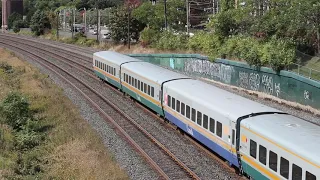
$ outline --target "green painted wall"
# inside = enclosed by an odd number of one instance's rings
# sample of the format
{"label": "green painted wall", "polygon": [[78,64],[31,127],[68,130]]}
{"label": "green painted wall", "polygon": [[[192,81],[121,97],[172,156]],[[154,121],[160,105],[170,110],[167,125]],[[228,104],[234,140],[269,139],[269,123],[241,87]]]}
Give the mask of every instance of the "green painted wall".
{"label": "green painted wall", "polygon": [[278,74],[269,68],[262,68],[259,70],[251,67],[244,63],[222,59],[218,59],[214,62],[210,62],[207,57],[195,54],[130,54],[130,56],[155,64],[171,68],[188,74],[194,76],[202,77],[211,79],[250,90],[258,91],[262,92],[287,100],[300,103],[306,105],[319,109],[320,107],[320,82],[312,80],[288,71],[282,71]]}

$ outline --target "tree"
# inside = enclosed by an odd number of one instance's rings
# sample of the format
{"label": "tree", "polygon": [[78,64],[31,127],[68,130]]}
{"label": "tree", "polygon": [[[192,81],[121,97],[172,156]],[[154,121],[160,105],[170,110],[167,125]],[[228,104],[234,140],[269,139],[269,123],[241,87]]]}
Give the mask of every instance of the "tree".
{"label": "tree", "polygon": [[44,32],[45,28],[50,28],[50,25],[49,20],[46,13],[45,12],[41,10],[37,10],[34,14],[31,19],[30,26],[33,33],[38,36],[45,33]]}
{"label": "tree", "polygon": [[[144,2],[141,6],[134,10],[133,15],[136,19],[148,25],[150,29],[160,30],[164,28],[165,21],[164,14],[164,4],[160,2],[153,5],[149,0],[148,2]],[[171,29],[180,30],[184,29],[185,28],[186,20],[186,11],[184,10],[179,10],[184,8],[185,5],[183,1],[177,0],[172,0],[167,2],[167,13],[168,25]]]}
{"label": "tree", "polygon": [[[123,6],[115,8],[113,8],[111,12],[112,15],[110,19],[110,28],[112,36],[112,39],[117,42],[123,40],[125,44],[126,42],[127,44],[128,28],[128,16],[129,14],[127,8]],[[131,18],[130,29],[130,37],[134,40],[138,40],[139,38],[139,32],[143,30],[145,26],[145,25],[136,19],[135,18]]]}

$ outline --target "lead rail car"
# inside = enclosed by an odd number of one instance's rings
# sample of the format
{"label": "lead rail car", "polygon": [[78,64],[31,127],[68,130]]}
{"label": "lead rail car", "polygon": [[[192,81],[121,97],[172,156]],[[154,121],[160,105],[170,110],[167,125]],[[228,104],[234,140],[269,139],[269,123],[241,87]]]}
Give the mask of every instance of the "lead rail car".
{"label": "lead rail car", "polygon": [[164,117],[207,147],[225,159],[242,173],[253,179],[279,179],[302,180],[320,180],[320,127],[308,122],[275,109],[250,100],[181,74],[173,72],[164,68],[114,52],[104,51],[93,54],[93,67],[97,76],[115,86],[152,110]]}

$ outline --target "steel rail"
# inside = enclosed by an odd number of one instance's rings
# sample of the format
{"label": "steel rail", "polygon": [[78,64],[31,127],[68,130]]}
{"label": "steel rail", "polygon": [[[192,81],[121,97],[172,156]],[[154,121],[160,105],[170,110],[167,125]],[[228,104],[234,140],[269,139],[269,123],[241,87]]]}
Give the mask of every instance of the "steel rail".
{"label": "steel rail", "polygon": [[[108,100],[106,99],[99,93],[86,84],[84,82],[68,72],[61,67],[33,53],[27,51],[21,48],[7,44],[6,44],[15,48],[33,55],[43,60],[59,69],[75,79],[85,86],[97,95],[113,108],[133,124],[142,132],[153,142],[159,147],[171,158],[194,179],[200,179],[196,174],[185,165],[176,157],[163,145],[144,129],[131,118],[121,110],[115,105]],[[156,167],[156,163],[137,145],[132,138],[130,138],[128,134],[126,134],[124,130],[109,116],[91,99],[82,91],[71,82],[63,76],[50,67],[46,65],[42,62],[38,60],[35,60],[38,62],[42,65],[51,70],[56,74],[65,80],[75,88],[91,102],[106,118],[107,119],[114,124],[119,131],[127,138],[130,143],[131,144],[139,151],[158,172],[160,174],[166,179],[168,178],[158,165]],[[0,42],[4,44],[6,43]]]}

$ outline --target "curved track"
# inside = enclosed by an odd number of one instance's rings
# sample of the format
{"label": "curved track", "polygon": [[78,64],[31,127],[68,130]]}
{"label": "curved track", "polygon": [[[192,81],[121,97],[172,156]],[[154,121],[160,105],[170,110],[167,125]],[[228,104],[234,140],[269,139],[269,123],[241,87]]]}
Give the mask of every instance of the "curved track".
{"label": "curved track", "polygon": [[47,68],[71,85],[77,90],[103,115],[105,119],[111,122],[126,139],[154,168],[164,179],[201,179],[196,174],[185,165],[163,145],[156,139],[138,124],[107,99],[84,82],[70,73],[62,67],[55,64],[34,53],[32,53],[24,49],[21,45],[10,42],[1,42],[0,44],[16,52],[18,52],[33,59],[43,66]]}
{"label": "curved track", "polygon": [[[79,54],[82,50],[77,49],[72,52],[67,45],[67,47],[61,47],[62,44],[51,46],[49,42],[40,43],[35,39],[9,35],[0,35],[0,39],[2,39],[0,46],[6,47],[14,51],[30,57],[35,60],[40,64],[55,73],[79,91],[100,113],[106,120],[110,121],[113,125],[127,140],[147,161],[164,179],[187,179],[191,178],[195,179],[199,179],[198,175],[192,171],[199,168],[188,162],[182,157],[186,155],[177,155],[184,160],[181,160],[175,156],[173,152],[166,148],[165,145],[158,140],[141,125],[131,118],[128,113],[126,113],[113,103],[91,86],[87,81],[95,81],[95,83],[99,82],[97,77],[92,73],[92,67],[91,58],[85,57]],[[223,162],[214,156],[216,160],[220,161],[220,165],[223,164],[227,170],[226,174],[230,174],[230,169]],[[85,80],[82,80],[71,73],[73,71],[78,71],[78,76],[82,76]],[[240,178],[234,174],[232,175],[226,175],[230,178],[237,179]],[[155,115],[146,109],[147,113],[154,116]],[[219,179],[226,179],[219,175],[218,174]],[[208,176],[203,177],[199,176],[203,179],[207,179]],[[113,91],[119,94],[120,92],[116,90]],[[212,153],[208,152],[209,156],[212,156]],[[112,87],[106,84],[102,84],[105,86]],[[215,173],[213,176],[217,176]]]}

